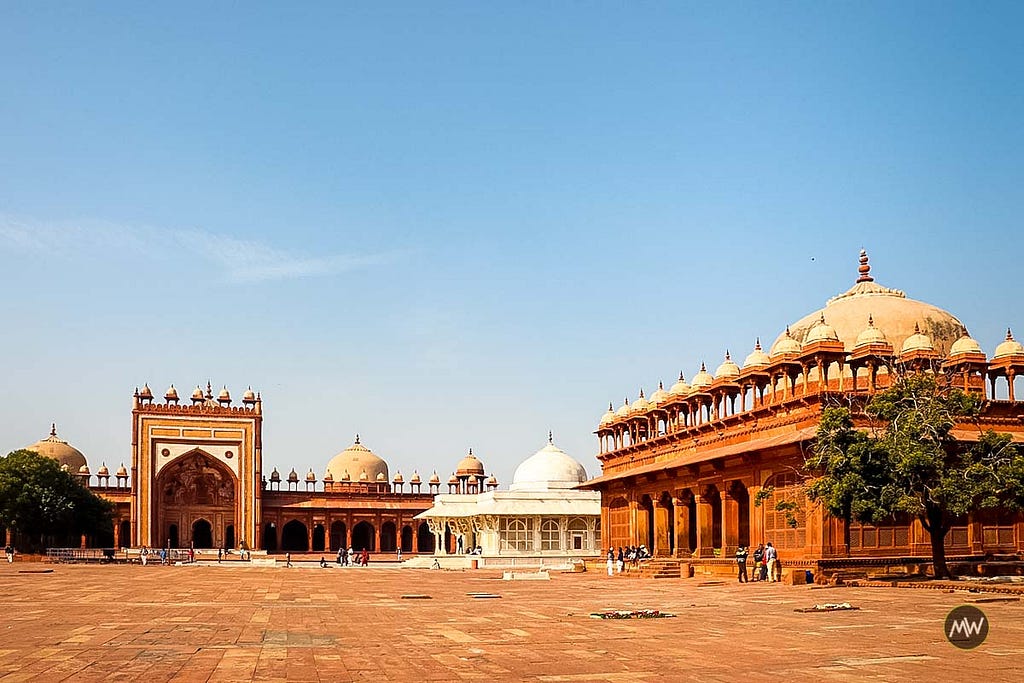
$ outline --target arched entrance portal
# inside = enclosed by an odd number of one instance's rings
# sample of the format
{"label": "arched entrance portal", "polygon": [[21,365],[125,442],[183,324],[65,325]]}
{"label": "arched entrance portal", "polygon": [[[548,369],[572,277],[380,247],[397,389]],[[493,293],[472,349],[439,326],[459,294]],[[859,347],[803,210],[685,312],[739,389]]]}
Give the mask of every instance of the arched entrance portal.
{"label": "arched entrance portal", "polygon": [[317,524],[313,530],[313,543],[312,550],[316,552],[321,552],[325,550],[325,530],[322,524]]}
{"label": "arched entrance portal", "polygon": [[205,519],[199,519],[193,523],[191,531],[191,539],[192,547],[206,549],[213,547],[212,525]]}
{"label": "arched entrance portal", "polygon": [[227,529],[236,524],[236,480],[234,474],[222,463],[200,449],[195,449],[176,458],[161,470],[155,482],[154,542],[173,547],[199,547],[206,548],[221,547],[227,541]]}
{"label": "arched entrance portal", "polygon": [[381,552],[394,552],[397,548],[396,528],[394,523],[389,521],[384,523],[381,528],[380,535],[380,548]]}
{"label": "arched entrance portal", "polygon": [[421,522],[417,529],[417,539],[416,550],[420,553],[433,553],[435,550],[435,536],[430,530],[427,522]]}
{"label": "arched entrance portal", "polygon": [[263,548],[268,552],[272,553],[277,551],[278,547],[276,525],[272,522],[265,524],[263,536]]}
{"label": "arched entrance portal", "polygon": [[292,520],[284,525],[282,529],[281,544],[282,551],[290,551],[305,552],[309,550],[308,542],[307,529],[303,523],[297,520]]}
{"label": "arched entrance portal", "polygon": [[355,525],[352,530],[352,547],[357,551],[365,549],[369,551],[375,551],[374,534],[374,528],[369,522],[363,521]]}
{"label": "arched entrance portal", "polygon": [[401,538],[401,543],[400,547],[403,552],[413,552],[413,531],[411,526],[406,525],[402,527]]}
{"label": "arched entrance portal", "polygon": [[346,530],[346,526],[344,522],[340,521],[334,521],[330,527],[330,551],[336,551],[343,547],[347,547]]}

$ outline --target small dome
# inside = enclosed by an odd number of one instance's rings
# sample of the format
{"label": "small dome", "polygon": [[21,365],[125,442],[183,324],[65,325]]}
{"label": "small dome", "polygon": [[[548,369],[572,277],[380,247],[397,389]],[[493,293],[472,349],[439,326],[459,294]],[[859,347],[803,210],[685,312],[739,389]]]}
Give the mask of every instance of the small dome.
{"label": "small dome", "polygon": [[440,479],[435,469],[430,478],[428,483],[431,484],[440,484]]}
{"label": "small dome", "polygon": [[754,349],[746,358],[743,365],[744,369],[748,368],[763,367],[770,365],[771,360],[768,354],[764,352],[760,344],[759,338],[757,337]]}
{"label": "small dome", "polygon": [[770,351],[770,357],[774,358],[779,356],[799,354],[801,351],[801,347],[799,343],[792,335],[788,326],[782,336],[774,343]]}
{"label": "small dome", "polygon": [[147,382],[141,391],[140,390],[139,397],[142,399],[153,399],[153,394],[151,389],[149,387]]}
{"label": "small dome", "polygon": [[365,482],[370,480],[369,476],[365,470],[364,470],[360,472],[359,481],[361,482]]}
{"label": "small dome", "polygon": [[128,472],[124,464],[122,463],[116,472],[114,476],[121,477],[128,477]]}
{"label": "small dome", "polygon": [[670,394],[663,388],[663,383],[659,381],[658,389],[653,392],[649,402],[653,405],[658,405],[670,398]]}
{"label": "small dome", "polygon": [[305,477],[305,481],[309,483],[314,483],[317,481],[316,476],[311,467]]}
{"label": "small dome", "polygon": [[1015,340],[1010,329],[1008,328],[1005,340],[996,347],[993,357],[993,359],[1022,354],[1024,354],[1024,346]]}
{"label": "small dome", "polygon": [[620,418],[626,417],[630,414],[631,410],[628,398],[626,398],[623,405],[616,411],[616,416]]}
{"label": "small dome", "polygon": [[230,402],[231,399],[229,391],[225,385],[219,393],[217,400],[219,401]]}
{"label": "small dome", "polygon": [[645,397],[643,389],[641,387],[637,400],[631,405],[631,413],[640,413],[645,411],[650,408],[650,402]]}
{"label": "small dome", "polygon": [[332,474],[330,470],[329,469],[325,471],[325,473],[322,480],[326,483],[333,483],[334,479]]}
{"label": "small dome", "polygon": [[369,480],[375,480],[378,473],[383,473],[387,481],[389,472],[387,463],[360,443],[359,435],[356,435],[355,442],[330,460],[327,467],[333,471],[342,471],[361,472],[365,470]]}
{"label": "small dome", "polygon": [[106,463],[102,463],[100,468],[96,474],[101,477],[106,477],[110,475],[109,470],[105,464]]}
{"label": "small dome", "polygon": [[494,475],[493,474],[487,479],[486,484],[487,486],[496,487],[498,486],[498,481]]}
{"label": "small dome", "polygon": [[255,394],[251,388],[250,385],[243,395],[243,403],[253,403],[257,400]]}
{"label": "small dome", "polygon": [[393,479],[393,483],[396,484],[400,484],[404,483],[404,479],[403,476],[399,470],[395,475]]}
{"label": "small dome", "polygon": [[348,470],[344,470],[341,481],[344,482],[350,482],[351,480],[351,476]]}
{"label": "small dome", "polygon": [[809,329],[803,344],[805,346],[818,342],[823,342],[840,341],[835,328],[827,324],[823,312],[818,323]]}
{"label": "small dome", "polygon": [[449,485],[454,485],[459,484],[459,480],[457,476],[453,473],[449,479],[448,482]]}
{"label": "small dome", "polygon": [[378,473],[376,479],[377,482],[385,482],[387,481],[386,476],[382,473]]}
{"label": "small dome", "polygon": [[707,387],[711,385],[714,378],[707,372],[705,364],[702,361],[700,369],[691,382],[691,385],[694,390],[699,390]]}
{"label": "small dome", "polygon": [[77,472],[82,466],[86,465],[86,458],[80,451],[59,438],[57,434],[55,424],[51,424],[50,436],[24,449],[36,452],[42,456],[56,460],[62,465],[67,465],[68,471]]}
{"label": "small dome", "polygon": [[868,318],[867,327],[857,336],[854,348],[875,344],[887,344],[888,342],[883,332],[878,328],[874,324],[873,316],[869,314]]}
{"label": "small dome", "polygon": [[691,385],[687,384],[684,378],[684,374],[680,372],[677,382],[671,387],[670,392],[672,396],[684,396],[690,393],[691,389]]}
{"label": "small dome", "polygon": [[78,473],[81,475],[88,475],[90,474],[90,470],[87,464],[84,464],[79,468]]}
{"label": "small dome", "polygon": [[548,444],[520,464],[515,471],[510,490],[533,490],[570,489],[587,480],[587,475],[584,466],[554,445],[549,438]]}
{"label": "small dome", "polygon": [[279,482],[281,479],[280,474],[276,468],[275,466],[271,474],[270,480],[273,482]]}
{"label": "small dome", "polygon": [[602,426],[610,424],[614,421],[616,416],[615,412],[611,403],[609,403],[608,411],[602,416],[600,423]]}
{"label": "small dome", "polygon": [[906,338],[902,346],[901,354],[920,351],[931,352],[935,351],[931,338],[927,335],[922,333],[919,326],[915,324],[915,329],[914,333]]}
{"label": "small dome", "polygon": [[418,471],[414,470],[414,473],[410,480],[411,485],[412,484],[420,484],[421,482],[421,478],[419,474],[418,475]]}
{"label": "small dome", "polygon": [[202,400],[205,398],[202,389],[198,384],[196,388],[192,393],[191,398],[193,400]]}
{"label": "small dome", "polygon": [[469,449],[468,455],[463,458],[457,465],[455,473],[460,477],[483,476],[485,472],[483,463],[473,455],[472,449]]}
{"label": "small dome", "polygon": [[950,348],[950,356],[955,356],[967,354],[982,354],[984,353],[977,341],[966,333],[954,342]]}
{"label": "small dome", "polygon": [[734,379],[738,377],[740,373],[740,368],[731,358],[730,353],[726,351],[723,363],[716,369],[714,376],[717,379]]}
{"label": "small dome", "polygon": [[175,387],[172,383],[164,395],[165,400],[177,402],[179,400],[179,396]]}
{"label": "small dome", "polygon": [[290,472],[288,476],[288,481],[291,482],[297,482],[298,480],[298,476],[297,472],[293,468]]}

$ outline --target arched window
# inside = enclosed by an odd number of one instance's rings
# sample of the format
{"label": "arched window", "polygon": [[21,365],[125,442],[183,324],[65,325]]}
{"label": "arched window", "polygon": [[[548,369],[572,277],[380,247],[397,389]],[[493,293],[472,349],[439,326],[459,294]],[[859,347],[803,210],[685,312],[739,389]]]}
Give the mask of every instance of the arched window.
{"label": "arched window", "polygon": [[587,525],[586,521],[580,518],[575,518],[569,521],[568,526],[569,548],[572,550],[582,550],[590,548],[590,544],[587,538]]}
{"label": "arched window", "polygon": [[502,522],[501,533],[501,542],[504,549],[508,549],[522,551],[527,551],[532,549],[532,538],[530,526],[526,520],[515,518],[504,518]]}
{"label": "arched window", "polygon": [[560,529],[557,521],[553,519],[545,519],[541,525],[541,549],[545,551],[560,550],[561,546]]}

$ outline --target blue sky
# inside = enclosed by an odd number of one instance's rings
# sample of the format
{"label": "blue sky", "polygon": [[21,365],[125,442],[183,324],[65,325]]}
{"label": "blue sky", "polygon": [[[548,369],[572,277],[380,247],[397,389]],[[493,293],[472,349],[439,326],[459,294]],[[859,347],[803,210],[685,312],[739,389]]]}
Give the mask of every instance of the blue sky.
{"label": "blue sky", "polygon": [[265,395],[265,467],[317,471],[357,433],[395,469],[449,472],[470,446],[505,484],[517,463],[543,445],[547,434],[596,473],[594,428],[607,404],[718,361],[727,347],[740,357],[853,282],[858,249],[868,248],[878,281],[958,314],[990,354],[1010,324],[1024,333],[1019,262],[1024,179],[1024,50],[1019,3],[900,3],[512,3],[306,4],[296,7],[235,3],[141,7],[134,3],[9,3],[0,8],[0,312],[4,390],[0,395],[4,451],[41,439],[51,422],[97,466],[129,460],[131,392],[147,380],[155,392],[211,381],[240,393],[249,383]]}

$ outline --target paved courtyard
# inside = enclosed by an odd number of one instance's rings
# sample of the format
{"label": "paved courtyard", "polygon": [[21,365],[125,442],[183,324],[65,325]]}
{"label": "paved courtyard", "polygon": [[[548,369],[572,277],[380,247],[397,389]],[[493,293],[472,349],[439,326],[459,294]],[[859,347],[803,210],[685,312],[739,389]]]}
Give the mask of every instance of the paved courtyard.
{"label": "paved courtyard", "polygon": [[[759,584],[698,586],[698,580],[657,581],[605,576],[597,573],[553,575],[551,581],[501,581],[499,572],[298,567],[198,566],[176,567],[76,566],[18,563],[0,566],[0,679],[57,681],[162,680],[403,681],[515,680],[566,681],[735,681],[742,671],[749,680],[802,681],[1016,680],[1024,657],[1024,605],[1019,602],[979,603],[992,624],[987,641],[976,650],[962,651],[948,644],[941,631],[945,616],[954,606],[986,596],[951,594],[933,590],[793,587]],[[600,620],[588,617],[592,611],[654,608],[678,614],[674,619]],[[862,608],[857,611],[814,614],[795,613],[794,608],[844,600]],[[466,594],[485,591],[501,597],[478,599]],[[430,599],[401,599],[402,594],[430,595]]]}

